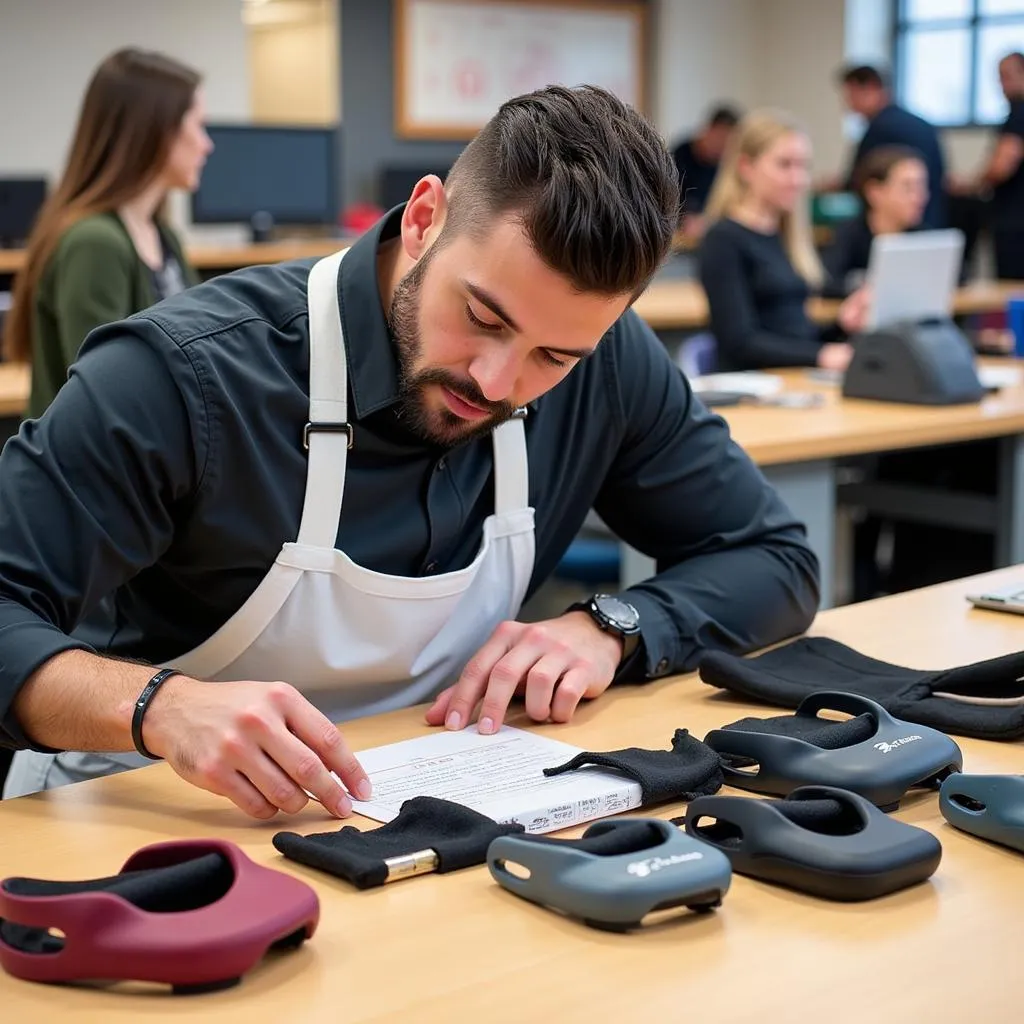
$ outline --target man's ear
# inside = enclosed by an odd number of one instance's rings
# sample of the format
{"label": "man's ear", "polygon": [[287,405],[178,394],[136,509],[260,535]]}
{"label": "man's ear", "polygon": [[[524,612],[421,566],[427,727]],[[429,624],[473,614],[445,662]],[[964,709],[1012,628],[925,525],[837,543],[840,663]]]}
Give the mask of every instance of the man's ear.
{"label": "man's ear", "polygon": [[448,211],[447,197],[441,180],[435,175],[428,175],[417,182],[403,212],[401,224],[401,233],[403,249],[412,260],[418,260],[436,239],[442,230]]}

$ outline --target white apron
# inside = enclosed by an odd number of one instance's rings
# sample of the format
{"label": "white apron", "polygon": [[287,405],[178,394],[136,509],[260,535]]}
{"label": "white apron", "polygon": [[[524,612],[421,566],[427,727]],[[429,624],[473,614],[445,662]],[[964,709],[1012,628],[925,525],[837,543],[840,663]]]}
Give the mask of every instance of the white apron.
{"label": "white apron", "polygon": [[[297,540],[284,544],[273,566],[246,603],[210,638],[170,664],[189,676],[210,680],[282,680],[290,683],[335,722],[427,701],[456,680],[463,667],[501,621],[517,616],[532,574],[534,559],[534,511],[528,503],[528,466],[523,421],[517,417],[494,429],[495,512],[485,520],[481,548],[471,565],[449,574],[411,578],[381,574],[357,565],[335,545],[344,489],[349,435],[341,431],[307,429],[308,465],[304,505]],[[347,425],[347,365],[338,302],[338,275],[344,250],[320,261],[312,268],[307,288],[310,338],[310,423]],[[17,752],[3,794],[11,797],[149,764],[138,753]],[[382,518],[403,512],[381,509]]]}

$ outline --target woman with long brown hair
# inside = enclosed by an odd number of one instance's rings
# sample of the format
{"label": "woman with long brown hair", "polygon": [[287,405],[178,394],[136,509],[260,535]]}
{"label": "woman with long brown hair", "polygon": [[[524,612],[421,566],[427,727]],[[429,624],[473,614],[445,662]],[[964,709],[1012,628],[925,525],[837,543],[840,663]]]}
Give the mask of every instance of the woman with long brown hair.
{"label": "woman with long brown hair", "polygon": [[15,281],[13,303],[5,324],[4,351],[6,359],[32,363],[32,389],[27,415],[40,416],[59,391],[86,335],[94,328],[125,317],[182,290],[196,280],[178,239],[162,217],[165,195],[174,188],[194,190],[212,144],[205,130],[201,78],[196,71],[162,54],[130,48],[114,52],[99,65],[86,89],[65,172],[39,217],[28,243],[25,266]]}

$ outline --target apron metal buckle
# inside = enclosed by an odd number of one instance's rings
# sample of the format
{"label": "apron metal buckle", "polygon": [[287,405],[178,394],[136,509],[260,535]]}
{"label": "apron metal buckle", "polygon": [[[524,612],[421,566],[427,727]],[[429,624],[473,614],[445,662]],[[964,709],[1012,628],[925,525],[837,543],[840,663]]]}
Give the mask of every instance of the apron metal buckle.
{"label": "apron metal buckle", "polygon": [[350,450],[353,446],[353,433],[351,425],[346,422],[308,422],[304,425],[302,442],[304,449],[308,451],[310,434],[315,431],[346,434],[348,441],[347,446]]}

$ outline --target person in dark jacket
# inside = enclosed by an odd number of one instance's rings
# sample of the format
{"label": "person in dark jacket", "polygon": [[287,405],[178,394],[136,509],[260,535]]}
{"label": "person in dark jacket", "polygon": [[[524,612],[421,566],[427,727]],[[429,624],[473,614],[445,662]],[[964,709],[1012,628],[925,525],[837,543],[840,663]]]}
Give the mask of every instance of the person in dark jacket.
{"label": "person in dark jacket", "polygon": [[739,113],[731,107],[722,105],[711,112],[703,128],[696,134],[681,141],[673,150],[673,158],[679,174],[681,206],[681,227],[691,238],[700,238],[704,224],[702,215],[712,188],[725,148],[740,119]]}
{"label": "person in dark jacket", "polygon": [[945,228],[948,221],[945,187],[946,164],[937,129],[933,125],[895,103],[886,79],[880,70],[869,65],[859,65],[842,69],[839,74],[845,106],[852,112],[861,115],[867,122],[867,127],[851,159],[843,188],[853,190],[856,169],[870,152],[878,148],[896,145],[908,146],[918,151],[928,170],[929,198],[923,221],[929,228]]}

